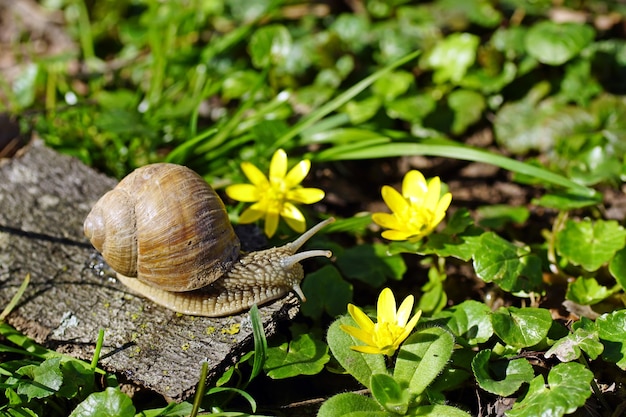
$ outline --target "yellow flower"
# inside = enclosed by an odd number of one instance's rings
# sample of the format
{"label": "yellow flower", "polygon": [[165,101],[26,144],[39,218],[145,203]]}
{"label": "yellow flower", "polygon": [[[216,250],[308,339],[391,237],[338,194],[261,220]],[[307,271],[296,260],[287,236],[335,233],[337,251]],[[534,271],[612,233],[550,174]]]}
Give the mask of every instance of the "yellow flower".
{"label": "yellow flower", "polygon": [[383,232],[382,237],[391,240],[408,240],[415,243],[430,234],[443,219],[452,197],[449,192],[440,197],[441,189],[441,183],[439,177],[434,177],[428,183],[422,173],[416,170],[412,170],[405,175],[402,185],[402,195],[390,186],[383,186],[381,193],[384,201],[393,213],[374,213],[371,220],[388,230]]}
{"label": "yellow flower", "polygon": [[414,300],[412,294],[406,297],[397,311],[395,298],[390,288],[385,288],[379,295],[377,307],[377,323],[373,323],[371,319],[356,306],[348,303],[348,311],[359,327],[344,325],[339,326],[343,331],[366,344],[350,347],[356,351],[365,353],[393,355],[400,345],[409,335],[417,323],[421,315],[421,310],[416,313],[409,322],[409,317],[412,311]]}
{"label": "yellow flower", "polygon": [[251,223],[263,217],[265,221],[264,231],[269,238],[276,232],[280,215],[284,219],[290,228],[300,233],[305,231],[306,225],[303,213],[291,202],[309,204],[317,202],[325,196],[324,191],[316,188],[304,188],[299,185],[309,172],[310,168],[310,161],[306,160],[301,161],[287,173],[287,154],[280,148],[274,154],[270,164],[269,179],[255,166],[248,162],[242,162],[241,169],[252,184],[235,184],[226,188],[226,194],[231,198],[238,201],[254,203],[243,212],[239,219],[239,223]]}

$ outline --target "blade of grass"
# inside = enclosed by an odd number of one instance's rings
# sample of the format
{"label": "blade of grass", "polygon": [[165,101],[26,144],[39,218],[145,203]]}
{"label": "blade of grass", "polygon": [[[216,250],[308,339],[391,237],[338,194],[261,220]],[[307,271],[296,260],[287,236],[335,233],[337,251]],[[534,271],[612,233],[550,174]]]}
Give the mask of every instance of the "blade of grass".
{"label": "blade of grass", "polygon": [[358,143],[341,146],[336,146],[320,152],[313,156],[316,161],[368,159],[414,155],[436,156],[485,163],[497,166],[510,171],[536,178],[549,183],[567,188],[584,195],[593,196],[597,191],[572,181],[565,177],[545,169],[489,152],[462,145],[449,144],[440,140],[429,143],[401,143],[388,141],[388,143],[372,145],[365,147]]}
{"label": "blade of grass", "polygon": [[206,381],[208,373],[208,362],[204,361],[202,364],[201,374],[200,375],[198,384],[194,398],[192,412],[191,410],[190,417],[196,417],[199,411],[202,401],[206,387]]}
{"label": "blade of grass", "polygon": [[30,281],[30,274],[27,274],[21,284],[17,291],[14,295],[11,300],[0,314],[0,322],[4,321],[6,318],[16,306],[26,289]]}
{"label": "blade of grass", "polygon": [[254,360],[252,369],[248,383],[250,383],[261,371],[265,362],[267,351],[267,342],[258,308],[255,303],[250,310],[250,317],[252,325],[254,341]]}
{"label": "blade of grass", "polygon": [[104,340],[104,329],[100,329],[99,331],[95,349],[90,368],[93,372],[94,371],[96,370],[98,361],[99,361],[100,355]]}

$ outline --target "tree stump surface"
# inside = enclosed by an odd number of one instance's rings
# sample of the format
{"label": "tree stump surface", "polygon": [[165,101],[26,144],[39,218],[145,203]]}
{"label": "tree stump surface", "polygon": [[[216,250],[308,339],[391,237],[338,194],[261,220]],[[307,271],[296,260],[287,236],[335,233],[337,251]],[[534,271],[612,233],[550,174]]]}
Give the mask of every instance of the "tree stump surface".
{"label": "tree stump surface", "polygon": [[[36,140],[17,157],[0,160],[0,310],[9,302],[27,274],[31,274],[31,282],[16,308],[7,319],[8,323],[46,347],[89,361],[93,355],[99,329],[106,330],[99,365],[108,371],[116,373],[122,380],[157,392],[172,400],[182,400],[194,393],[203,360],[209,363],[209,384],[217,378],[252,347],[252,330],[248,313],[222,318],[206,318],[180,315],[131,293],[113,277],[113,273],[83,235],[83,221],[95,202],[116,184],[115,180],[96,172],[75,159],[55,152]],[[295,316],[299,309],[297,297],[289,296],[259,309],[267,335],[275,332],[277,322]]]}

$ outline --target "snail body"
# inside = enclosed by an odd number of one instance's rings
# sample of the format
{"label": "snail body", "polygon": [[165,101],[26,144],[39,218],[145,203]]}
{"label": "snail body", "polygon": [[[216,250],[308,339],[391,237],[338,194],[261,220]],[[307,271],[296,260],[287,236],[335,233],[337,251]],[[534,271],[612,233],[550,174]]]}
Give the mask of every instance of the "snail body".
{"label": "snail body", "polygon": [[223,202],[211,187],[195,172],[181,165],[161,163],[144,166],[132,172],[96,203],[84,223],[85,234],[112,269],[116,271],[118,279],[133,291],[177,312],[184,314],[215,317],[238,313],[256,304],[263,304],[294,291],[304,300],[300,285],[304,273],[299,261],[312,257],[322,256],[331,257],[330,251],[318,250],[296,253],[305,242],[325,225],[332,222],[332,218],[318,224],[294,241],[283,246],[246,254],[241,252],[240,243],[229,221]]}

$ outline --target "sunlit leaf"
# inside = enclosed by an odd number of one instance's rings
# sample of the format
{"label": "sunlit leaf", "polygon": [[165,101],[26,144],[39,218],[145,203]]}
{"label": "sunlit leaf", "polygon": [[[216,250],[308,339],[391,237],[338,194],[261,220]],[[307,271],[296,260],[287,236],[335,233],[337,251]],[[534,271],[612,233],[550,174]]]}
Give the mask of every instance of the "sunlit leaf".
{"label": "sunlit leaf", "polygon": [[516,392],[521,386],[524,383],[530,382],[534,376],[534,372],[532,366],[527,360],[522,358],[511,360],[506,359],[490,362],[491,353],[491,349],[484,349],[477,353],[472,362],[472,369],[479,385],[484,390],[494,394],[506,397]]}
{"label": "sunlit leaf", "polygon": [[478,276],[486,282],[493,282],[503,289],[510,292],[531,291],[539,286],[541,282],[541,261],[537,256],[532,254],[528,248],[519,247],[505,240],[491,232],[480,235],[480,249],[473,256],[474,267]]}
{"label": "sunlit leaf", "polygon": [[93,416],[110,417],[133,417],[135,414],[135,408],[131,399],[117,388],[108,387],[104,391],[91,394],[87,399],[78,405],[71,413],[69,417],[89,417]]}
{"label": "sunlit leaf", "polygon": [[583,277],[578,277],[575,281],[568,283],[568,287],[566,295],[566,299],[570,300],[581,305],[593,305],[607,298],[619,290],[619,287],[615,287],[612,291],[606,287],[599,284],[595,278],[591,277],[587,278]]}
{"label": "sunlit leaf", "polygon": [[563,229],[557,235],[556,243],[557,251],[575,265],[580,265],[588,271],[594,271],[604,264],[610,261],[617,251],[623,248],[626,242],[626,230],[614,220],[609,221],[599,220],[593,222],[589,219],[585,219],[581,221],[568,220]]}
{"label": "sunlit leaf", "polygon": [[592,359],[596,359],[603,351],[604,347],[599,340],[599,335],[597,330],[591,331],[582,328],[578,328],[574,332],[567,335],[567,336],[556,341],[552,347],[545,353],[546,359],[555,356],[562,362],[570,362],[579,358],[583,351]]}
{"label": "sunlit leaf", "polygon": [[320,340],[309,334],[299,334],[293,340],[284,343],[279,346],[268,348],[267,353],[267,357],[264,366],[267,375],[274,379],[280,379],[292,377],[299,375],[313,375],[318,373],[322,370],[329,359],[328,350],[328,346]]}
{"label": "sunlit leaf", "polygon": [[543,375],[536,376],[530,384],[529,390],[522,400],[515,403],[512,409],[506,412],[508,417],[532,417],[548,415],[557,417],[572,413],[582,406],[592,393],[590,384],[594,374],[582,364],[570,362],[558,364],[550,370],[547,379],[547,385]]}
{"label": "sunlit leaf", "polygon": [[622,309],[611,313],[604,314],[597,319],[596,322],[601,341],[604,345],[604,351],[602,354],[603,359],[610,362],[616,363],[622,370],[626,370],[626,332],[623,330],[626,329],[626,310]]}
{"label": "sunlit leaf", "polygon": [[595,33],[591,26],[574,23],[558,23],[548,20],[533,25],[529,30],[526,36],[525,43],[528,53],[535,57],[541,62],[550,65],[561,65],[573,57],[581,50],[591,42]]}
{"label": "sunlit leaf", "polygon": [[509,308],[501,307],[491,315],[491,319],[494,331],[506,344],[520,348],[536,345],[546,337],[552,324],[552,318],[549,310],[540,308],[527,307],[525,308],[507,307]]}

